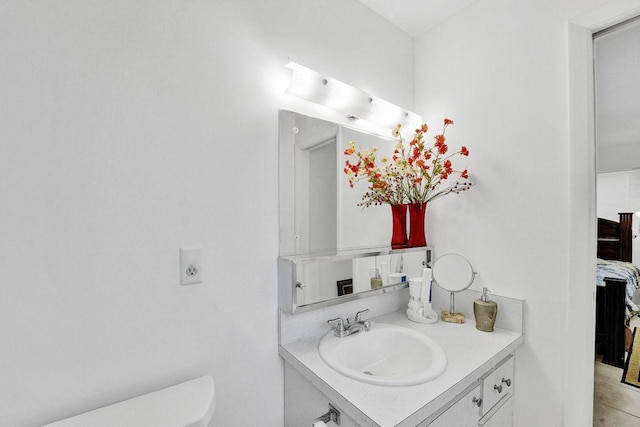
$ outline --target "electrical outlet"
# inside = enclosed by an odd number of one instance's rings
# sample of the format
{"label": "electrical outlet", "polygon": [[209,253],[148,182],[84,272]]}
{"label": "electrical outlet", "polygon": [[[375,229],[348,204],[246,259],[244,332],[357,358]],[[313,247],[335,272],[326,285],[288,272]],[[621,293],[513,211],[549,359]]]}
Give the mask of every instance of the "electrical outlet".
{"label": "electrical outlet", "polygon": [[201,251],[199,248],[195,249],[188,249],[180,248],[180,285],[187,285],[202,283],[201,258]]}

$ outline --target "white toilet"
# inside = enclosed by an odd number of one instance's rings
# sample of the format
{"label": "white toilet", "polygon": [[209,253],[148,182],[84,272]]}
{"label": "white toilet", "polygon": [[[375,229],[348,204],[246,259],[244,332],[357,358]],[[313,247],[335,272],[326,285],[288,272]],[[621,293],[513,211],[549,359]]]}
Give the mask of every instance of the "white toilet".
{"label": "white toilet", "polygon": [[206,427],[211,419],[215,409],[215,391],[213,378],[209,376],[204,376],[150,393],[48,424],[42,427],[192,427]]}

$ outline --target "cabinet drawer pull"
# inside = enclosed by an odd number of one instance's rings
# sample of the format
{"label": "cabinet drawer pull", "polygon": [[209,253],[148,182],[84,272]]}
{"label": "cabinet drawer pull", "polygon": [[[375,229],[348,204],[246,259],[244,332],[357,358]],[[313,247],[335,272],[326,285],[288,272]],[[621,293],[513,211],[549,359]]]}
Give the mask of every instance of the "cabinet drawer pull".
{"label": "cabinet drawer pull", "polygon": [[474,396],[472,402],[478,406],[479,407],[481,407],[482,403],[482,398],[478,398]]}
{"label": "cabinet drawer pull", "polygon": [[494,390],[497,390],[499,394],[502,392],[502,385],[494,385]]}
{"label": "cabinet drawer pull", "polygon": [[502,378],[502,383],[506,383],[506,384],[509,388],[511,385],[511,379],[506,379]]}

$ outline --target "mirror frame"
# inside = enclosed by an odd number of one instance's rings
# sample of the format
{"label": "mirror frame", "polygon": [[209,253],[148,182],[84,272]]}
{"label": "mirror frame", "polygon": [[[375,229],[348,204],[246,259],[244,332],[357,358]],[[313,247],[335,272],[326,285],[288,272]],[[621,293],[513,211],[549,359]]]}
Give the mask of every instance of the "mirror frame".
{"label": "mirror frame", "polygon": [[[451,252],[442,255],[433,261],[432,267],[433,277],[433,281],[440,287],[444,290],[452,293],[459,292],[463,291],[469,288],[473,283],[475,279],[477,273],[468,259],[464,256],[460,254]],[[453,290],[444,286],[437,278],[437,271],[436,267],[439,261],[443,260],[444,258],[454,256],[458,257],[465,262],[468,266],[471,273],[469,282],[461,288],[457,288]]]}

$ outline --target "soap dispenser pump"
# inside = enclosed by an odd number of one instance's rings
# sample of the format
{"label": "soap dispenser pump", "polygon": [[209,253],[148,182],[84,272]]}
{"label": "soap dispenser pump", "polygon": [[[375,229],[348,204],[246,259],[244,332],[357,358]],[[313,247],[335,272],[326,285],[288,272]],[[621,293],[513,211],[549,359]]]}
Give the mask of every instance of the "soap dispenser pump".
{"label": "soap dispenser pump", "polygon": [[496,302],[488,300],[488,289],[484,286],[480,299],[476,299],[474,302],[474,314],[476,322],[476,329],[487,332],[493,332],[498,309]]}

